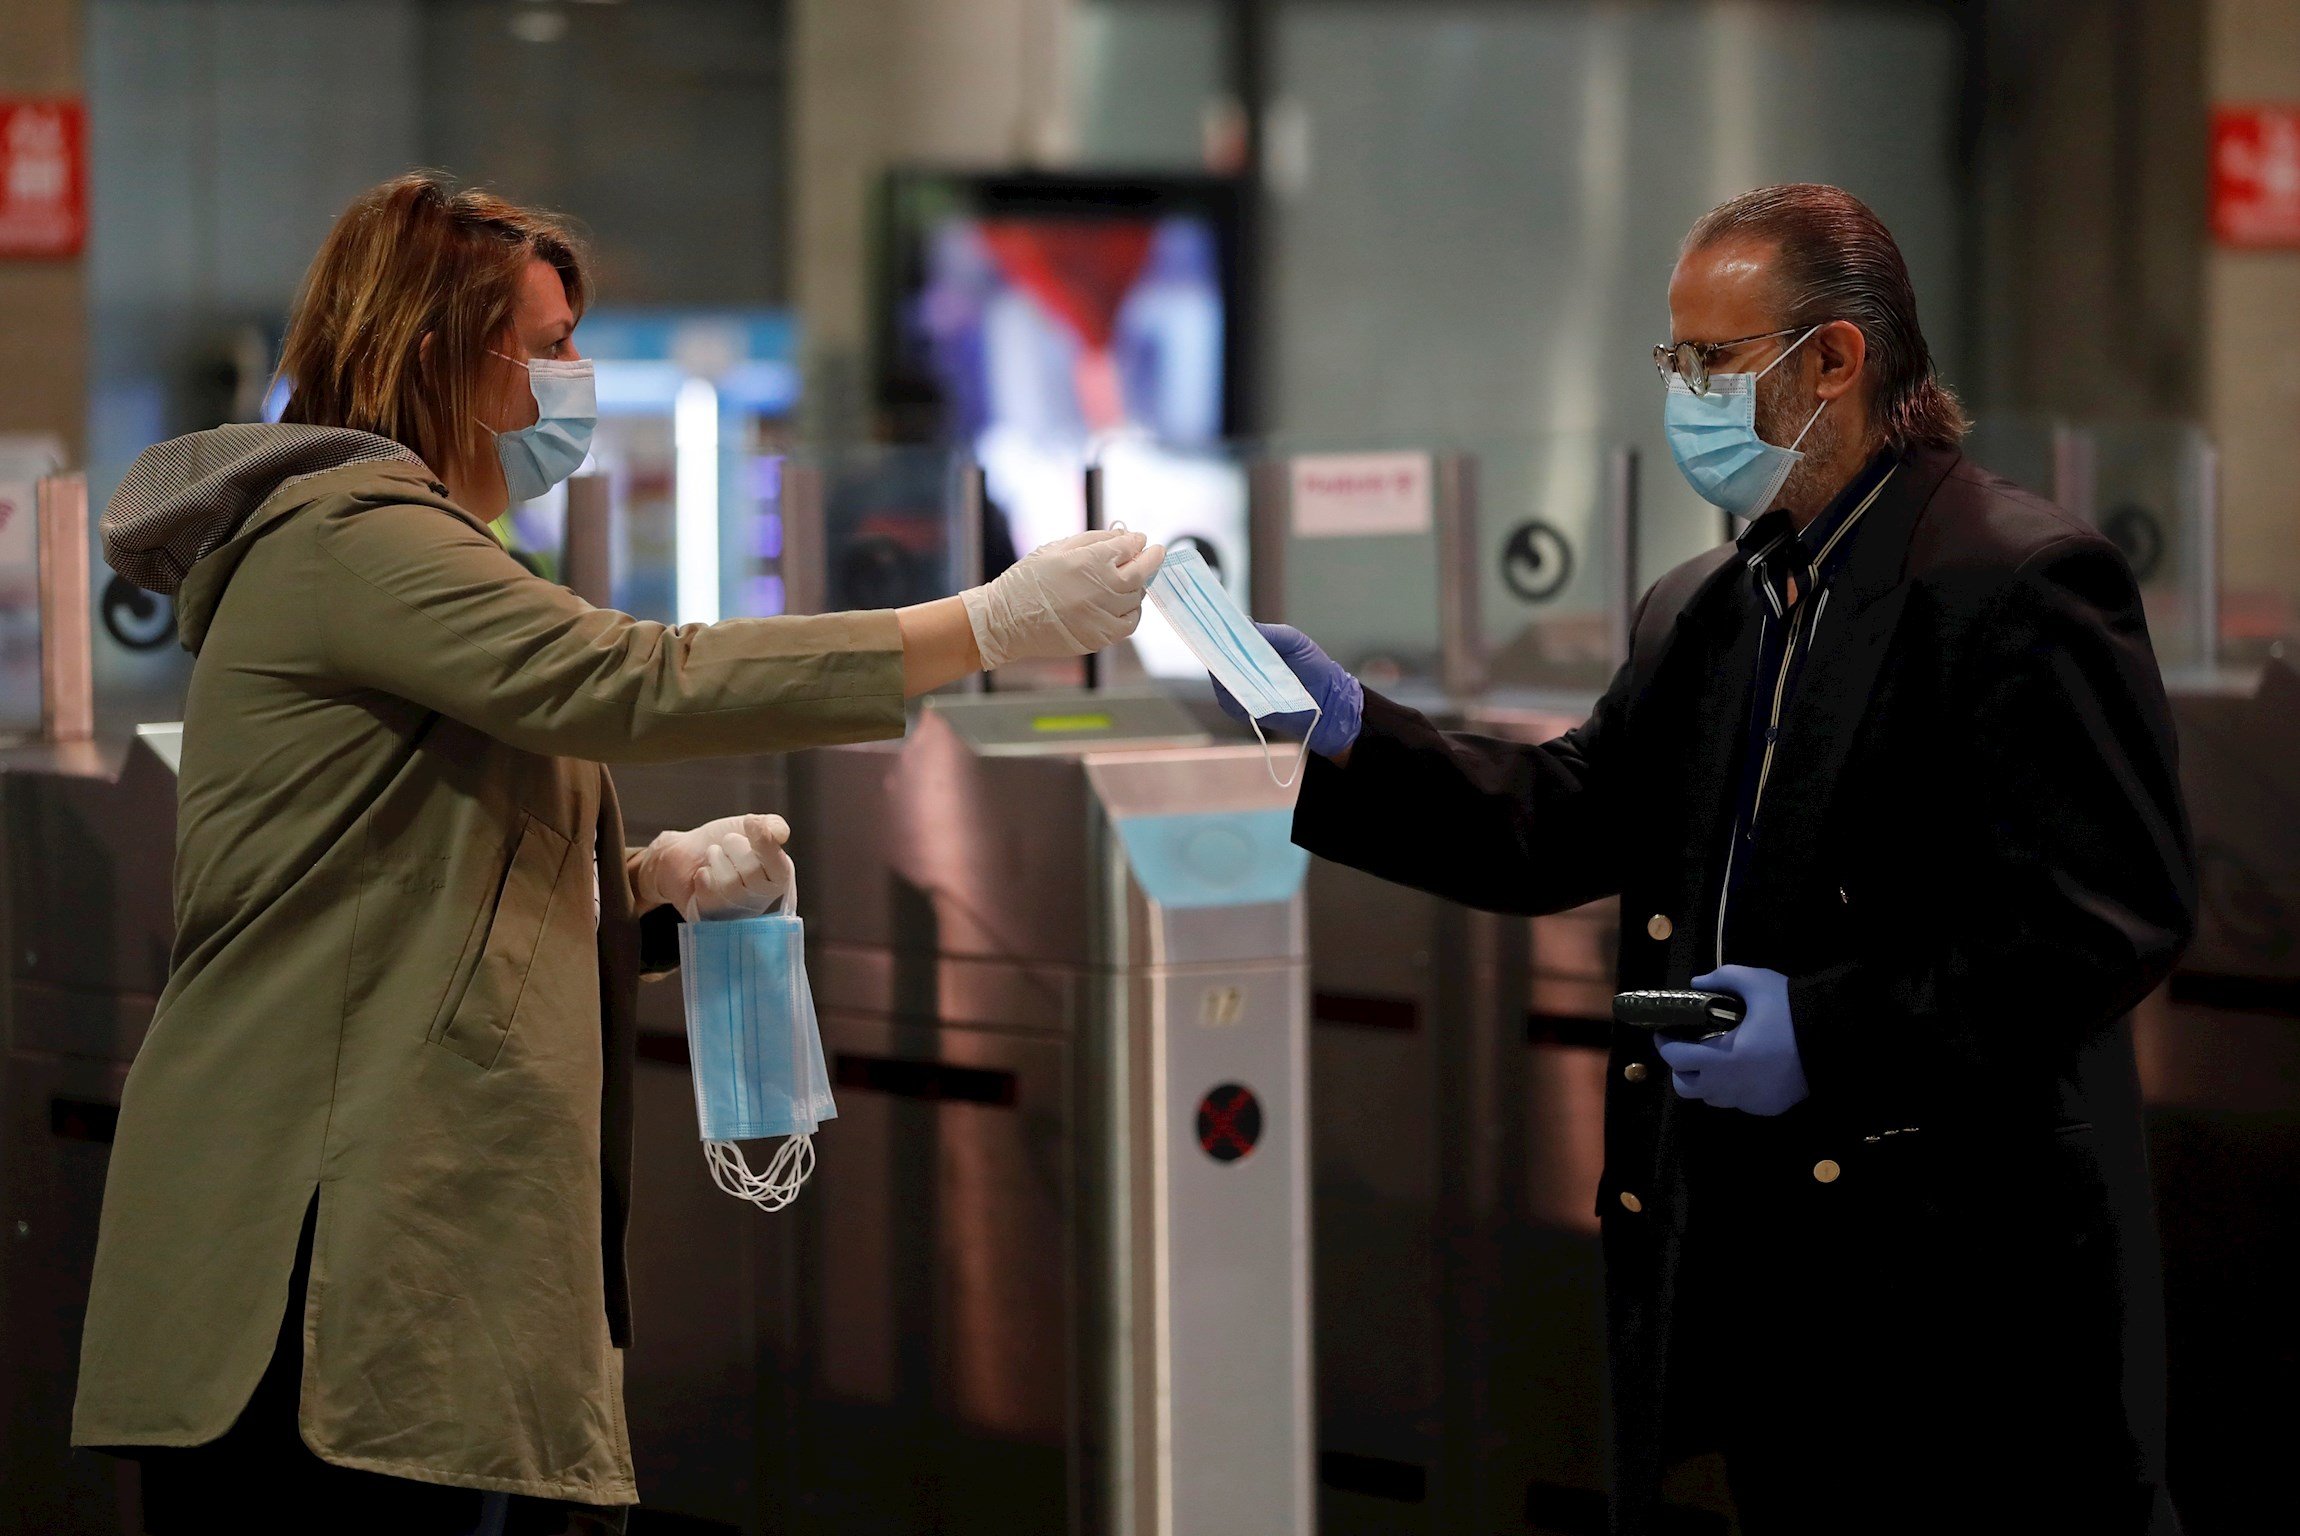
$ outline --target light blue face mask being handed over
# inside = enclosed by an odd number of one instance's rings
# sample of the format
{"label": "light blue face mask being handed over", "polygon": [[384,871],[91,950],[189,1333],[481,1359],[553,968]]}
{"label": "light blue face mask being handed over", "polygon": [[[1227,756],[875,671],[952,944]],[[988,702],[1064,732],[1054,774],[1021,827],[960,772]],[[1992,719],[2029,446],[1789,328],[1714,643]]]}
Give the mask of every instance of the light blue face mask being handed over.
{"label": "light blue face mask being handed over", "polygon": [[498,352],[491,354],[526,369],[539,419],[531,426],[496,433],[496,446],[510,500],[518,503],[534,499],[572,475],[588,455],[596,424],[596,389],[593,365],[589,360],[518,359]]}
{"label": "light blue face mask being handed over", "polygon": [[1797,449],[1827,404],[1823,401],[1788,448],[1766,443],[1755,426],[1757,383],[1821,327],[1817,325],[1804,332],[1769,365],[1756,373],[1713,373],[1707,377],[1707,394],[1696,394],[1681,373],[1670,372],[1663,416],[1670,450],[1685,479],[1707,501],[1739,519],[1754,518],[1766,511],[1802,455]]}
{"label": "light blue face mask being handed over", "polygon": [[1197,659],[1249,714],[1273,780],[1283,787],[1292,786],[1308,753],[1308,730],[1292,774],[1279,780],[1259,721],[1274,716],[1310,714],[1314,719],[1323,711],[1207,565],[1198,549],[1186,547],[1170,551],[1148,590],[1150,600]]}

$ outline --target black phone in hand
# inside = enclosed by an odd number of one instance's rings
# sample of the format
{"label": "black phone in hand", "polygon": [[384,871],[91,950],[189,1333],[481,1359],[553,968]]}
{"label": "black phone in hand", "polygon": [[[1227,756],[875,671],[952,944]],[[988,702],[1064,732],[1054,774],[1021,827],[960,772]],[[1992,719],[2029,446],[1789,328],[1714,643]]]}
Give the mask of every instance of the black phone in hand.
{"label": "black phone in hand", "polygon": [[1737,1026],[1745,1018],[1746,1004],[1737,993],[1695,989],[1655,989],[1618,992],[1613,999],[1613,1016],[1617,1023],[1650,1031],[1670,1039],[1693,1040],[1713,1038]]}

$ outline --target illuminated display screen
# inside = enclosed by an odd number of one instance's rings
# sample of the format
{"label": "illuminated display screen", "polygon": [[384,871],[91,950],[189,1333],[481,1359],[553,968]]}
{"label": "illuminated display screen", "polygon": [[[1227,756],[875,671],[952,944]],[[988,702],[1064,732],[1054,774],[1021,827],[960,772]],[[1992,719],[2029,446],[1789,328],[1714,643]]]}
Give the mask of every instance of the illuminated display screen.
{"label": "illuminated display screen", "polygon": [[1043,733],[1073,733],[1107,731],[1113,728],[1113,718],[1107,713],[1072,713],[1035,716],[1032,721],[1032,730]]}
{"label": "illuminated display screen", "polygon": [[[1016,554],[1085,527],[1084,472],[1089,461],[1102,466],[1103,524],[1126,526],[1161,544],[1196,547],[1242,602],[1248,593],[1247,482],[1244,464],[1226,445],[1239,426],[1241,254],[1236,185],[1214,177],[1038,174],[978,176],[901,170],[890,176],[882,208],[878,388],[883,417],[898,439],[942,441],[963,450],[982,467],[985,496],[983,575],[993,575]],[[1201,678],[1204,672],[1162,621],[1151,615],[1131,642],[1136,661],[1150,676]]]}

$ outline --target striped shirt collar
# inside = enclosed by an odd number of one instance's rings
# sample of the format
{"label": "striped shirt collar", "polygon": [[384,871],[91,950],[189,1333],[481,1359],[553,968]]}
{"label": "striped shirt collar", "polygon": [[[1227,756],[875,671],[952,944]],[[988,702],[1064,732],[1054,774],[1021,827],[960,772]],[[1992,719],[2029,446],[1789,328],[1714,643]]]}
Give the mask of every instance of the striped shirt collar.
{"label": "striped shirt collar", "polygon": [[1849,553],[1852,533],[1882,493],[1900,464],[1900,454],[1889,446],[1875,455],[1800,535],[1788,510],[1777,507],[1753,521],[1737,542],[1758,592],[1775,618],[1783,617],[1792,605],[1788,590],[1793,580],[1800,598],[1826,585]]}

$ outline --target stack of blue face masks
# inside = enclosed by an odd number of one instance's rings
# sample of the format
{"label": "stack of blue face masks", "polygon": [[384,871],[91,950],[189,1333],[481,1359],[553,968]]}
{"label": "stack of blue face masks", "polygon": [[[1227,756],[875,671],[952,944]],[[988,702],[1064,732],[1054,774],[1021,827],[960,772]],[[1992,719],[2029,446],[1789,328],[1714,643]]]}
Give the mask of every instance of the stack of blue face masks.
{"label": "stack of blue face masks", "polygon": [[[681,923],[679,933],[687,1031],[700,1133],[714,1182],[723,1191],[772,1211],[790,1204],[814,1167],[812,1133],[836,1114],[803,956],[803,923],[795,914],[795,889],[779,912],[751,918]],[[786,1137],[765,1170],[752,1171],[737,1142]]]}
{"label": "stack of blue face masks", "polygon": [[[1321,711],[1317,704],[1193,547],[1169,552],[1148,591],[1149,599],[1203,666],[1245,709],[1264,750],[1269,775],[1282,787],[1291,787],[1308,752],[1307,737]],[[1273,716],[1311,716],[1292,775],[1279,780],[1259,721]]]}

